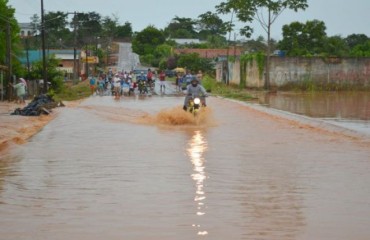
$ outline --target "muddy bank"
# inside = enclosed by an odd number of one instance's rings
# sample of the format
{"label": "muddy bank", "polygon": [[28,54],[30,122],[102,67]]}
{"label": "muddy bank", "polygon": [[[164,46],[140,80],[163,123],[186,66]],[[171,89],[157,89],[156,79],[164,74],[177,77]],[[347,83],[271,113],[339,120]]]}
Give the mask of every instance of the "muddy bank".
{"label": "muddy bank", "polygon": [[[26,104],[18,104],[6,102],[0,102],[0,152],[4,151],[10,147],[15,144],[21,144],[25,143],[28,139],[38,132],[46,125],[55,118],[58,113],[59,109],[55,108],[50,115],[32,116],[25,116],[11,115],[14,110],[18,108],[22,108],[26,106]],[[75,101],[73,102],[67,102],[64,104],[68,107],[73,107],[78,105],[81,101]]]}

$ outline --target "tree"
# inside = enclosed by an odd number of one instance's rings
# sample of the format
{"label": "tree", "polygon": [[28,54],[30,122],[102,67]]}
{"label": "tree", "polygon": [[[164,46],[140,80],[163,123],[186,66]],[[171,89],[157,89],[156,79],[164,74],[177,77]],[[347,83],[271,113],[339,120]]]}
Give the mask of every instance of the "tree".
{"label": "tree", "polygon": [[165,38],[163,32],[153,26],[148,26],[142,31],[137,33],[134,37],[132,41],[132,46],[133,52],[134,52],[140,55],[140,58],[143,63],[146,63],[153,66],[158,66],[160,60],[154,56],[156,48],[161,45],[165,42]]}
{"label": "tree", "polygon": [[[63,73],[57,69],[57,68],[59,64],[60,60],[56,59],[53,55],[47,59],[48,63],[47,62],[48,67],[47,70],[48,80],[50,81],[51,85],[51,89],[55,92],[60,92],[63,88]],[[42,61],[36,61],[33,65],[30,73],[31,79],[42,79],[43,77],[43,65]]]}
{"label": "tree", "polygon": [[245,44],[245,48],[246,48],[248,52],[252,53],[259,52],[266,52],[266,47],[267,49],[266,42],[263,36],[259,36],[255,39],[252,39],[247,41]]}
{"label": "tree", "polygon": [[224,23],[222,19],[215,13],[209,11],[205,13],[198,16],[199,20],[197,22],[197,26],[199,33],[199,35],[203,36],[203,38],[207,38],[208,35],[215,35],[222,36],[226,34],[226,30],[227,28],[226,23]]}
{"label": "tree", "polygon": [[[222,14],[230,13],[231,12],[236,14],[237,18],[241,21],[245,23],[250,23],[254,20],[258,21],[267,34],[267,49],[265,85],[265,88],[270,89],[270,78],[269,74],[270,62],[270,50],[271,30],[271,26],[282,12],[287,9],[291,9],[297,11],[300,9],[304,10],[308,7],[307,0],[239,0],[228,0],[225,2],[223,2],[216,6],[217,11]],[[249,37],[253,31],[253,29],[250,25],[246,25],[245,27],[240,30],[241,34]]]}
{"label": "tree", "polygon": [[348,56],[349,52],[349,49],[344,39],[339,36],[331,36],[333,37],[328,37],[325,42],[324,47],[325,48],[324,55],[338,57]]}
{"label": "tree", "polygon": [[72,26],[74,21],[77,23],[77,32],[78,38],[77,38],[79,46],[82,46],[88,44],[86,43],[91,43],[93,38],[102,35],[101,15],[95,12],[91,12],[87,13],[77,13],[74,17],[73,21],[72,22]]}
{"label": "tree", "polygon": [[181,54],[178,58],[177,62],[178,66],[184,67],[192,71],[196,71],[201,70],[204,72],[208,72],[213,70],[213,65],[210,59],[200,58],[199,54],[195,53],[191,53],[189,54]]}
{"label": "tree", "polygon": [[46,13],[44,17],[45,21],[45,31],[47,35],[48,41],[47,41],[49,49],[50,48],[62,48],[62,44],[61,40],[66,41],[67,39],[71,40],[72,38],[69,29],[66,28],[67,24],[67,18],[68,14],[59,11],[57,12],[50,12]]}
{"label": "tree", "polygon": [[170,24],[164,29],[165,34],[171,38],[193,38],[197,37],[197,32],[195,31],[195,27],[196,21],[190,18],[183,18],[176,16],[172,20]]}
{"label": "tree", "polygon": [[110,16],[105,17],[102,21],[102,35],[103,35],[108,38],[112,39],[115,37],[116,33],[118,30],[118,17],[114,15],[112,16],[114,17],[108,17]]}
{"label": "tree", "polygon": [[304,24],[299,22],[293,22],[288,25],[284,25],[282,29],[283,31],[283,39],[279,43],[279,48],[286,51],[288,56],[297,56],[318,55],[324,51],[323,44],[326,40],[326,27],[324,22],[317,20],[308,21]]}
{"label": "tree", "polygon": [[370,57],[370,40],[369,40],[362,44],[357,44],[352,50],[351,48],[350,56],[357,57]]}
{"label": "tree", "polygon": [[165,41],[164,33],[153,26],[149,26],[142,30],[142,31],[137,33],[132,42],[132,48],[134,52],[140,55],[154,54],[156,47],[164,43]]}
{"label": "tree", "polygon": [[368,35],[362,34],[351,34],[344,39],[349,48],[353,48],[357,45],[361,45],[365,44],[368,40],[370,40],[367,36]]}
{"label": "tree", "polygon": [[117,37],[120,38],[131,38],[133,33],[132,27],[131,23],[126,21],[124,24],[125,25],[119,25],[117,28]]}
{"label": "tree", "polygon": [[[14,18],[15,9],[9,6],[8,5],[8,0],[0,0],[0,30],[1,28],[0,35],[0,65],[7,65],[10,67],[10,71],[7,79],[9,79],[13,72],[13,70],[17,71],[16,65],[12,66],[16,60],[15,56],[19,54],[21,50],[19,46],[20,40],[19,32],[20,31],[17,20]],[[7,81],[4,83],[7,84]]]}

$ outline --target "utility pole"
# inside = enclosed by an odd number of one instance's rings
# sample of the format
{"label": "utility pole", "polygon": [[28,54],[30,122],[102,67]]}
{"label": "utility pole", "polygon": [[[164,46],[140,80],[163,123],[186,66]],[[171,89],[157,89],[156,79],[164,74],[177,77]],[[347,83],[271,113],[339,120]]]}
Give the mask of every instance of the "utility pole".
{"label": "utility pole", "polygon": [[67,12],[67,14],[72,14],[74,15],[73,19],[73,23],[74,41],[74,49],[73,70],[73,83],[76,84],[77,82],[77,66],[76,62],[77,56],[77,46],[76,48],[77,42],[77,21],[76,17],[77,13],[76,11],[72,12]]}
{"label": "utility pole", "polygon": [[88,67],[89,69],[88,62],[88,46],[86,43],[86,49],[85,54],[86,56],[85,61],[86,61],[85,65],[86,69],[85,73],[86,75],[86,79],[88,79],[89,70]]}
{"label": "utility pole", "polygon": [[27,67],[27,80],[30,80],[30,68],[29,53],[29,36],[26,36],[25,39],[26,47],[26,51]]}
{"label": "utility pole", "polygon": [[44,9],[43,0],[41,0],[41,25],[42,45],[42,50],[43,66],[43,70],[44,92],[46,95],[48,88],[47,69],[46,59],[45,46],[45,24],[44,13]]}
{"label": "utility pole", "polygon": [[[11,29],[9,21],[6,21],[6,27],[7,25],[6,34],[6,62],[8,70],[8,83],[11,83],[12,81],[12,69],[11,52]],[[11,95],[12,89],[13,88],[9,87],[9,91],[7,93],[7,97],[9,101],[11,97]]]}

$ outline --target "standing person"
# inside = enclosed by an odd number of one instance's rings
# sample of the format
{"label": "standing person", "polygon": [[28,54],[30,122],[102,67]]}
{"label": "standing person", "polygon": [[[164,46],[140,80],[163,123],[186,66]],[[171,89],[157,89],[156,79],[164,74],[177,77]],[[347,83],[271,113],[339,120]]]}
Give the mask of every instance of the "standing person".
{"label": "standing person", "polygon": [[24,82],[20,79],[18,79],[17,82],[17,84],[13,85],[10,82],[9,85],[12,86],[16,91],[17,98],[16,103],[18,103],[25,104],[25,100],[24,100],[26,92],[26,86]]}
{"label": "standing person", "polygon": [[147,74],[147,78],[148,84],[150,87],[152,85],[153,77],[153,73],[149,67]]}
{"label": "standing person", "polygon": [[184,77],[183,78],[183,79],[186,83],[187,86],[190,84],[193,78],[193,76],[190,70],[187,70],[187,71]]}
{"label": "standing person", "polygon": [[119,74],[116,74],[113,79],[113,87],[114,91],[115,99],[120,99],[121,93],[121,80],[118,75]]}
{"label": "standing person", "polygon": [[93,95],[95,91],[96,80],[95,79],[93,75],[90,79],[89,84],[90,84],[91,94]]}
{"label": "standing person", "polygon": [[203,74],[201,70],[199,70],[196,76],[196,77],[198,80],[199,84],[201,84],[203,78]]}
{"label": "standing person", "polygon": [[162,86],[163,88],[163,92],[165,92],[165,86],[166,88],[165,83],[166,85],[165,79],[166,75],[164,71],[162,70],[159,75],[160,85],[160,90],[162,93]]}
{"label": "standing person", "polygon": [[181,85],[180,79],[180,75],[177,71],[175,75],[175,81],[176,89],[179,93],[181,90],[181,86],[180,83]]}
{"label": "standing person", "polygon": [[104,90],[105,82],[102,77],[103,76],[99,76],[98,83],[98,91],[100,96],[102,96],[104,94]]}

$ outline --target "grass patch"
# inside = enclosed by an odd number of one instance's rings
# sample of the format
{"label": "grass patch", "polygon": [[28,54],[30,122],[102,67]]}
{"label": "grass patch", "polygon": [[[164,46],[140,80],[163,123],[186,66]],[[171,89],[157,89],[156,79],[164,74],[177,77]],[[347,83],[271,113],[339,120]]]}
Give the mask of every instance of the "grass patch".
{"label": "grass patch", "polygon": [[216,82],[216,80],[207,75],[203,78],[202,83],[202,84],[208,92],[209,92],[213,95],[221,96],[227,98],[235,99],[243,101],[249,101],[255,99],[255,97],[254,97],[248,93],[246,89],[235,85],[227,85],[222,83]]}
{"label": "grass patch", "polygon": [[82,99],[87,97],[91,95],[91,92],[88,81],[84,81],[75,85],[65,84],[61,91],[58,93],[53,93],[53,99],[57,101],[70,101]]}

